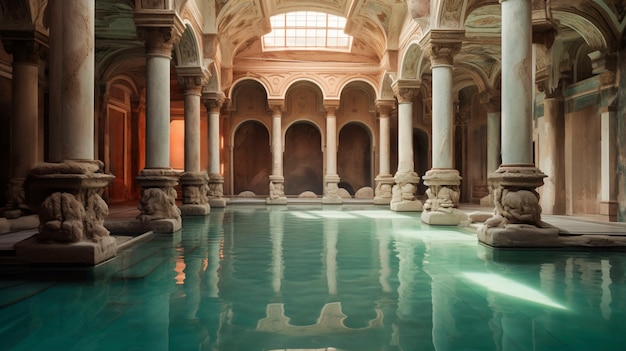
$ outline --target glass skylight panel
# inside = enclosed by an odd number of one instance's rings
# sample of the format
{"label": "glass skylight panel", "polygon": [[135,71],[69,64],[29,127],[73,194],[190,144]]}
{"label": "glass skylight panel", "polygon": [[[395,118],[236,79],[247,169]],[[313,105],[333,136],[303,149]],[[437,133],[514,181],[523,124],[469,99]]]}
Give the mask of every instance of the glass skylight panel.
{"label": "glass skylight panel", "polygon": [[273,30],[263,37],[263,42],[264,48],[271,49],[334,49],[345,50],[349,49],[351,42],[351,37],[344,33],[344,28],[346,23],[346,19],[335,15],[317,12],[303,11],[298,11],[273,16],[269,19]]}

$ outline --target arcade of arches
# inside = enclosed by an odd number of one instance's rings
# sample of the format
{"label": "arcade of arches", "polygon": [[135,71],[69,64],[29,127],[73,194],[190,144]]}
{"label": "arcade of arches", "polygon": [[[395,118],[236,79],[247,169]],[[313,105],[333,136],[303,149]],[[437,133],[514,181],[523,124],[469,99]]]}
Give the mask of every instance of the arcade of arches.
{"label": "arcade of arches", "polygon": [[[107,202],[132,201],[139,203],[141,221],[172,220],[171,230],[180,225],[180,214],[207,214],[211,207],[224,207],[231,196],[263,198],[267,204],[285,204],[291,198],[307,196],[319,198],[324,203],[340,203],[347,198],[369,199],[397,211],[424,211],[423,221],[434,224],[455,224],[462,220],[455,211],[459,203],[480,203],[497,208],[490,227],[503,227],[508,223],[539,224],[540,214],[595,215],[611,221],[624,221],[626,169],[626,59],[625,45],[626,9],[621,0],[504,0],[348,0],[337,1],[283,0],[257,1],[219,0],[0,0],[0,182],[0,198],[6,218],[23,216],[45,201],[62,201],[53,194],[70,193],[97,222],[85,237],[103,236]],[[269,17],[296,11],[313,11],[345,17],[350,49],[294,47],[264,48],[263,36],[271,31]]]}

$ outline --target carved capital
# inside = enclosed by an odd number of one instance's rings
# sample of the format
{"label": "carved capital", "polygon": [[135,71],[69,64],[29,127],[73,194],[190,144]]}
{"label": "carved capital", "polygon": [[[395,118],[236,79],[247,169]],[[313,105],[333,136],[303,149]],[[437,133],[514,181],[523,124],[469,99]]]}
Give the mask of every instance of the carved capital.
{"label": "carved capital", "polygon": [[487,91],[480,93],[479,98],[480,104],[486,105],[488,114],[489,113],[501,112],[501,97],[498,92],[492,91]]}
{"label": "carved capital", "polygon": [[399,103],[412,103],[413,99],[417,96],[419,92],[420,82],[417,80],[396,80],[392,85],[392,89]]}
{"label": "carved capital", "polygon": [[13,62],[20,64],[28,64],[37,65],[46,48],[43,44],[37,41],[33,40],[3,40],[3,45],[6,52],[13,55]]}
{"label": "carved capital", "polygon": [[324,101],[324,107],[327,113],[327,117],[334,117],[336,116],[336,112],[339,108],[339,101],[327,100],[328,101]]}
{"label": "carved capital", "polygon": [[191,94],[200,95],[203,87],[208,83],[208,77],[199,75],[195,76],[180,76],[179,74],[178,81],[181,86],[182,86],[186,93]]}
{"label": "carved capital", "polygon": [[431,43],[429,52],[432,66],[443,65],[453,65],[453,59],[456,54],[460,51],[461,47],[461,43]]}
{"label": "carved capital", "polygon": [[389,117],[391,113],[395,107],[395,100],[377,100],[376,103],[376,107],[379,114],[379,117],[382,118]]}
{"label": "carved capital", "polygon": [[157,54],[171,57],[171,53],[174,45],[181,39],[181,33],[178,32],[175,27],[138,27],[137,32],[138,36],[145,41],[146,54]]}
{"label": "carved capital", "polygon": [[210,113],[219,113],[225,101],[225,99],[224,94],[220,93],[204,93],[203,95],[203,99],[205,106]]}

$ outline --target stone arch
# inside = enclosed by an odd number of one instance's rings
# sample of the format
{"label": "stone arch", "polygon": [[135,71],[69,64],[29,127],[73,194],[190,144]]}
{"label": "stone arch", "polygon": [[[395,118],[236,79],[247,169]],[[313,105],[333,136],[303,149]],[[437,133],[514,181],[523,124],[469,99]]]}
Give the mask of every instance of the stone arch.
{"label": "stone arch", "polygon": [[478,90],[481,92],[488,90],[489,82],[489,78],[482,68],[469,62],[460,62],[455,65],[454,81],[453,90],[458,91],[465,87],[470,85],[474,85],[478,86]]}
{"label": "stone arch", "polygon": [[[250,110],[254,110],[258,111],[262,109],[268,110],[267,101],[267,89],[262,83],[262,82],[256,79],[243,79],[236,82],[230,90],[230,110],[234,113],[243,113],[246,109]],[[262,90],[263,96],[255,94],[254,96],[248,96],[244,99],[240,99],[241,91],[247,89],[257,89]],[[244,103],[246,104],[246,108],[242,109]]]}
{"label": "stone arch", "polygon": [[468,0],[440,0],[438,6],[433,10],[431,7],[431,22],[432,28],[463,28],[465,15],[468,3]]}
{"label": "stone arch", "polygon": [[238,194],[244,191],[251,191],[257,195],[269,195],[268,181],[271,170],[272,158],[270,148],[270,138],[269,131],[266,125],[256,120],[250,119],[242,122],[234,128],[233,137],[233,155],[232,166],[234,195]]}
{"label": "stone arch", "polygon": [[202,59],[200,54],[201,50],[200,50],[196,34],[192,26],[187,21],[185,24],[185,29],[178,44],[174,47],[176,66],[181,67],[198,66],[202,66]]}
{"label": "stone arch", "polygon": [[378,98],[382,100],[390,100],[395,99],[395,97],[392,88],[393,78],[393,74],[389,72],[385,72],[381,77],[381,81],[379,85],[380,86]]}
{"label": "stone arch", "polygon": [[422,49],[419,44],[415,43],[411,43],[405,51],[400,64],[400,74],[399,79],[420,79],[424,71],[430,64],[429,60],[426,60],[424,53]]}
{"label": "stone arch", "polygon": [[609,44],[614,41],[611,33],[607,33],[596,23],[590,19],[578,14],[562,11],[557,11],[553,10],[553,16],[560,22],[560,26],[568,27],[575,31],[587,44],[592,50],[603,50],[608,48]]}
{"label": "stone arch", "polygon": [[[269,95],[269,90],[265,80],[258,77],[241,77],[233,82],[230,89],[228,91],[228,98],[232,101],[236,101],[235,93],[240,86],[244,84],[249,84],[252,82],[259,84],[263,89],[266,95]],[[214,68],[217,69],[217,67],[214,63]]]}
{"label": "stone arch", "polygon": [[297,195],[305,191],[311,191],[318,195],[323,195],[323,156],[321,147],[322,143],[322,134],[319,127],[309,121],[304,121],[300,120],[293,123],[285,130],[284,169],[284,176],[285,182],[284,191],[287,196],[292,196]]}

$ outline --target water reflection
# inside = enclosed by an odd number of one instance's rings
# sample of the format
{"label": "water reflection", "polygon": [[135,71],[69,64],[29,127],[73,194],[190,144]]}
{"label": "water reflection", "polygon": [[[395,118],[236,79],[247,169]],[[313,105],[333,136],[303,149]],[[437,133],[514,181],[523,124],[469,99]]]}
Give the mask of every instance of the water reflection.
{"label": "water reflection", "polygon": [[104,278],[85,283],[54,283],[30,297],[15,299],[8,283],[0,286],[0,303],[8,301],[0,311],[0,336],[10,350],[72,349],[107,350],[197,350],[234,351],[303,349],[372,350],[474,350],[489,351],[546,350],[622,350],[626,337],[622,330],[626,319],[626,283],[623,252],[589,252],[494,250],[477,244],[475,236],[446,228],[422,225],[418,215],[359,208],[343,211],[298,208],[249,206],[213,210],[208,218],[186,218],[180,237],[160,237],[124,253],[112,262],[99,268]]}

